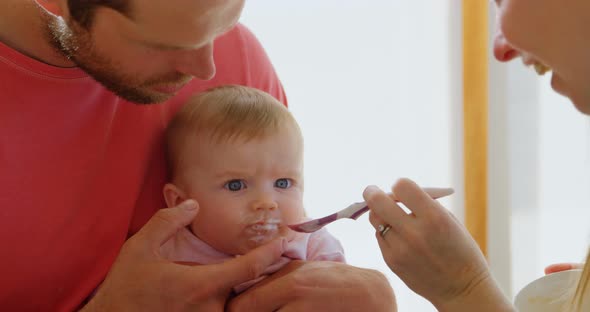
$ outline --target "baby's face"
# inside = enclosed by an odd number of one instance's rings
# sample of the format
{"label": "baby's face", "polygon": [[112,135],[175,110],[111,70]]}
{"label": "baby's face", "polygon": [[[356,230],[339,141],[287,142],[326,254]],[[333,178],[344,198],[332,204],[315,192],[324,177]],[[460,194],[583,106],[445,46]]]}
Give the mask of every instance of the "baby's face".
{"label": "baby's face", "polygon": [[233,142],[215,143],[207,138],[198,138],[190,143],[185,156],[190,158],[185,159],[186,168],[182,174],[183,188],[188,198],[197,199],[200,207],[199,213],[191,225],[191,229],[199,238],[218,250],[230,254],[242,254],[279,236],[289,237],[293,235],[286,225],[300,221],[305,215],[302,202],[303,192],[303,182],[302,178],[303,162],[302,140],[293,131],[284,131],[267,138]]}

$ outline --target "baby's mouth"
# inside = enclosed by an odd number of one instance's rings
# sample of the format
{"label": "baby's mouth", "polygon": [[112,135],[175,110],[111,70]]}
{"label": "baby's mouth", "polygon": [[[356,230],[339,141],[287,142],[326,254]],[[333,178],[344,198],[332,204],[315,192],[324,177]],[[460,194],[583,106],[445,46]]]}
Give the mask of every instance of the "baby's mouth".
{"label": "baby's mouth", "polygon": [[265,233],[271,231],[277,230],[278,228],[278,223],[256,223],[258,224],[251,225],[250,228],[252,231],[261,233]]}
{"label": "baby's mouth", "polygon": [[258,246],[267,242],[273,239],[278,236],[281,226],[280,220],[272,219],[263,219],[250,224],[245,227],[244,233],[250,243],[254,247]]}
{"label": "baby's mouth", "polygon": [[273,234],[277,232],[280,226],[280,220],[274,219],[270,219],[268,220],[260,220],[255,222],[251,224],[246,227],[246,231],[248,234],[256,236]]}

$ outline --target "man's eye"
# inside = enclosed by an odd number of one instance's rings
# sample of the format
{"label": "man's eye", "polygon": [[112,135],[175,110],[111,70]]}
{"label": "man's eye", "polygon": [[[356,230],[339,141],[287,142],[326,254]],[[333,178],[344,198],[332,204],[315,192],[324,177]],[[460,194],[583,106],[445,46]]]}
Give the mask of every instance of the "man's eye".
{"label": "man's eye", "polygon": [[245,188],[246,187],[245,183],[241,180],[231,180],[224,185],[225,188],[231,191],[238,191]]}
{"label": "man's eye", "polygon": [[275,181],[275,187],[285,189],[290,187],[292,183],[290,179],[284,178],[282,178]]}

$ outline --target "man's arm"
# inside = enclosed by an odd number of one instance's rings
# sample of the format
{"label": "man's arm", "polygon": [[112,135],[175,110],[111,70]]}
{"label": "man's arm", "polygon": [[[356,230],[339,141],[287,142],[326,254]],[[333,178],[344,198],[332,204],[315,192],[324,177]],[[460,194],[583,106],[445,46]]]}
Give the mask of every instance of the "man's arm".
{"label": "man's arm", "polygon": [[397,311],[393,290],[384,275],[374,270],[364,269],[355,267],[341,263],[325,261],[293,261],[281,270],[232,300],[228,306],[230,311],[234,312],[249,311],[332,311],[336,312],[357,311]]}

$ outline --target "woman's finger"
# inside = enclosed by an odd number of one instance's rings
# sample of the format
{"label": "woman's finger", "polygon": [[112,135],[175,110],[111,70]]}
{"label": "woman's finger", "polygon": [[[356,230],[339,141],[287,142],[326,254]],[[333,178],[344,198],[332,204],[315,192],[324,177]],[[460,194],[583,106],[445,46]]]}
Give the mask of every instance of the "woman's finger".
{"label": "woman's finger", "polygon": [[[378,215],[371,211],[369,215],[369,220],[375,229],[375,235],[380,245],[382,240],[386,237],[385,236],[390,234],[390,232],[395,236],[396,229],[388,223],[382,220]],[[389,225],[392,228],[386,232],[384,236],[381,231],[383,230],[380,226],[384,227]]]}
{"label": "woman's finger", "polygon": [[392,191],[398,200],[402,203],[414,214],[419,217],[422,214],[431,211],[438,203],[427,193],[413,181],[406,178],[402,178],[397,181],[392,188]]}
{"label": "woman's finger", "polygon": [[[369,186],[363,191],[363,196],[367,205],[374,213],[378,215],[381,220],[385,221],[384,223],[397,225],[404,221],[407,217],[406,212],[400,207],[384,192],[376,186]],[[380,224],[376,224],[372,223],[376,229]]]}

